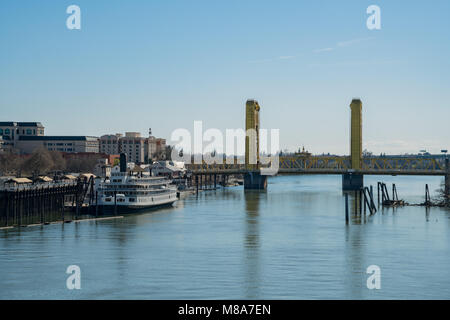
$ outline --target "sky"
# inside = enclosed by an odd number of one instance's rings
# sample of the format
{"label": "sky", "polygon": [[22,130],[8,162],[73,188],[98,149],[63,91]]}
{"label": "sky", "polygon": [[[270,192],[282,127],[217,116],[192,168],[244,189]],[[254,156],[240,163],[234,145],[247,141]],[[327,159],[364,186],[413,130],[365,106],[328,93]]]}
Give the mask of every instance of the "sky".
{"label": "sky", "polygon": [[[0,8],[0,121],[41,121],[45,127],[47,135],[94,135],[138,131],[146,135],[151,127],[153,135],[170,139],[172,132],[179,128],[193,129],[195,119],[203,122],[203,128],[233,129],[243,128],[246,99],[257,99],[260,105],[261,128],[280,130],[280,144],[282,149],[294,150],[302,146],[314,153],[349,154],[350,101],[356,97],[363,101],[363,147],[376,154],[416,153],[423,149],[433,153],[450,148],[450,18],[450,1],[382,1],[378,0],[316,1],[257,1],[151,0],[107,1],[61,0],[25,1],[1,0]],[[67,7],[74,4],[81,8],[81,30],[70,30],[66,27]],[[369,30],[366,25],[368,5],[378,5],[381,10],[381,30]]]}

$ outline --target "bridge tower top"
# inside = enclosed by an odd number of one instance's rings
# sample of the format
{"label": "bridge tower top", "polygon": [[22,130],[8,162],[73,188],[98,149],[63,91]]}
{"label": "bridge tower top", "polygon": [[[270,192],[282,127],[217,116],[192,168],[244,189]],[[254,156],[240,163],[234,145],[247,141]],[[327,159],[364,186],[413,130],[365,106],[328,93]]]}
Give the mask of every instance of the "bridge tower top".
{"label": "bridge tower top", "polygon": [[360,99],[354,98],[350,104],[351,112],[350,137],[350,145],[351,167],[353,169],[361,169],[362,165],[362,103]]}
{"label": "bridge tower top", "polygon": [[252,170],[258,170],[260,161],[259,150],[259,137],[260,119],[259,115],[260,107],[256,100],[247,100],[246,105],[246,117],[245,122],[246,126],[245,155],[245,164],[247,169]]}

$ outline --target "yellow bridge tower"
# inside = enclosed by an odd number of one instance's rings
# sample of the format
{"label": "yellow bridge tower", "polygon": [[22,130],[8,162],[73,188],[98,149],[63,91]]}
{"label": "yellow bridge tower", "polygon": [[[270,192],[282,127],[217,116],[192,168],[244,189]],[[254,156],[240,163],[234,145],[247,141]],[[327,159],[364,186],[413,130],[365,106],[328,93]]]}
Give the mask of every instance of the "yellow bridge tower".
{"label": "yellow bridge tower", "polygon": [[353,99],[350,105],[351,111],[351,129],[350,135],[351,139],[350,144],[351,166],[352,169],[360,170],[362,166],[362,108],[362,104],[361,100],[357,99]]}
{"label": "yellow bridge tower", "polygon": [[260,115],[259,117],[260,106],[256,100],[247,100],[246,105],[246,113],[245,126],[246,130],[245,151],[245,165],[248,172],[244,174],[244,189],[265,189],[267,186],[267,176],[263,176],[259,171],[260,165],[259,133],[260,125]]}
{"label": "yellow bridge tower", "polygon": [[246,132],[245,151],[245,165],[248,170],[257,170],[259,167],[260,158],[259,160],[259,128],[260,124],[259,117],[259,113],[260,107],[257,101],[253,100],[248,100],[246,103],[246,124],[245,128]]}
{"label": "yellow bridge tower", "polygon": [[357,172],[362,169],[362,103],[360,99],[353,99],[350,105],[351,112],[350,131],[350,162],[351,172],[347,173],[343,175],[343,190],[358,190],[363,188],[363,175]]}

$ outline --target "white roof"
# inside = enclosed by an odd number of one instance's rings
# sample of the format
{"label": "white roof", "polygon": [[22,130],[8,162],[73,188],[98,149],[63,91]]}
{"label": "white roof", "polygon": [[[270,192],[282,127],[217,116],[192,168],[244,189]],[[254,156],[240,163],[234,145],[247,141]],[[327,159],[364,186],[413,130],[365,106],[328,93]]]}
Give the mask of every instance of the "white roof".
{"label": "white roof", "polygon": [[5,182],[13,182],[19,184],[32,183],[32,180],[31,180],[27,178],[12,178]]}

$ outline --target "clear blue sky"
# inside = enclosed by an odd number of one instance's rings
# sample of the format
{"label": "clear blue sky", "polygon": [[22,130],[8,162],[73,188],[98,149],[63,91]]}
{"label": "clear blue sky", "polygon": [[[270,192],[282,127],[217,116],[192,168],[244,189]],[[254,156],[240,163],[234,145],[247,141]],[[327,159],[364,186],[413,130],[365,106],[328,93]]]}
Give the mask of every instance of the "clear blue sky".
{"label": "clear blue sky", "polygon": [[[93,135],[129,131],[140,131],[146,134],[150,126],[156,136],[168,137],[175,128],[193,129],[193,120],[203,120],[205,128],[239,128],[244,126],[244,106],[247,98],[257,99],[261,105],[261,126],[265,128],[280,128],[281,147],[292,149],[303,145],[315,154],[325,152],[348,154],[349,134],[349,104],[354,96],[363,100],[364,147],[376,153],[416,152],[424,148],[437,154],[442,148],[450,148],[450,1],[299,1],[199,1],[100,1],[24,1],[2,0],[0,4],[0,101],[2,121],[42,121],[48,135]],[[81,7],[81,30],[67,30],[66,25],[66,9],[71,3]],[[381,7],[381,30],[368,30],[366,26],[366,9],[371,3]]]}

